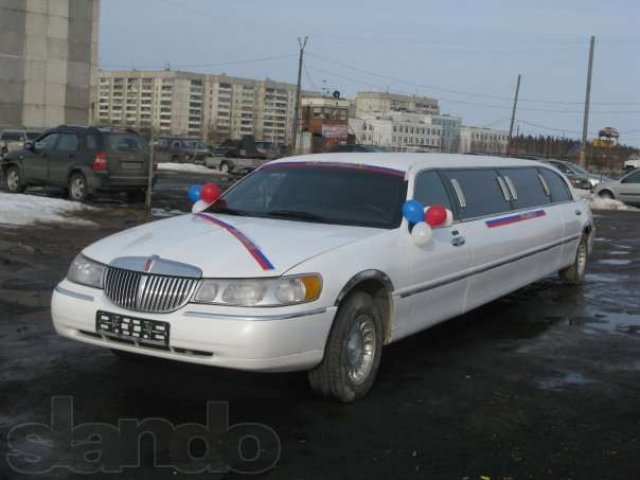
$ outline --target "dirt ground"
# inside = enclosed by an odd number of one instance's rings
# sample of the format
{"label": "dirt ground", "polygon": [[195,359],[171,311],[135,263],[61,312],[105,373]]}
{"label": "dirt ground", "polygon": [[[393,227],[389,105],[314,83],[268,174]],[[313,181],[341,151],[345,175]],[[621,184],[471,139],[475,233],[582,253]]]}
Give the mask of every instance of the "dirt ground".
{"label": "dirt ground", "polygon": [[[370,396],[352,405],[342,405],[313,397],[302,374],[251,374],[156,361],[124,362],[107,351],[56,337],[48,314],[51,291],[64,276],[71,260],[84,246],[111,233],[151,219],[140,207],[105,207],[87,212],[95,227],[45,226],[0,230],[0,439],[0,479],[29,478],[8,468],[6,435],[13,426],[27,422],[49,422],[51,396],[73,396],[75,422],[116,422],[118,418],[163,417],[175,423],[204,422],[207,401],[228,401],[232,423],[255,422],[270,426],[281,440],[281,455],[275,467],[258,478],[289,479],[372,478],[489,479],[640,479],[640,273],[640,215],[632,212],[603,212],[596,217],[597,239],[584,287],[567,287],[550,277],[496,302],[385,349],[378,380]],[[171,469],[154,469],[147,451],[140,468],[95,478],[217,478],[224,475],[183,475]],[[88,478],[59,469],[39,478]]]}

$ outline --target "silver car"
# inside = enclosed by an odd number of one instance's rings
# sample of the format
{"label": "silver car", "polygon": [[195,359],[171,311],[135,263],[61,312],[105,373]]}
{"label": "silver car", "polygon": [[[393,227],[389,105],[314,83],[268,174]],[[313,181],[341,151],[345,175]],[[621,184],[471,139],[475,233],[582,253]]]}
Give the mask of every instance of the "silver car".
{"label": "silver car", "polygon": [[613,180],[599,184],[595,189],[595,193],[601,197],[606,198],[616,199],[631,205],[640,206],[640,170],[635,170],[618,180]]}

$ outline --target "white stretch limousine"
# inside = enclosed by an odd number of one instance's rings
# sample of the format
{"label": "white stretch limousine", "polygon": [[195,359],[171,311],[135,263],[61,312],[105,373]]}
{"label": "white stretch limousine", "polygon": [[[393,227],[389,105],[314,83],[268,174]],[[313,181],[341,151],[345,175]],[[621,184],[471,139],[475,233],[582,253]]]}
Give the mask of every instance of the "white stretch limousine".
{"label": "white stretch limousine", "polygon": [[348,402],[367,394],[374,381],[384,345],[463,313],[556,272],[570,283],[581,283],[594,234],[592,215],[586,203],[574,200],[569,183],[553,168],[533,161],[489,157],[434,154],[363,154],[306,155],[268,163],[217,198],[206,185],[193,213],[135,227],[88,246],[72,263],[67,277],[54,290],[51,315],[58,334],[133,358],[138,354],[219,367],[260,371],[307,370],[313,391]]}

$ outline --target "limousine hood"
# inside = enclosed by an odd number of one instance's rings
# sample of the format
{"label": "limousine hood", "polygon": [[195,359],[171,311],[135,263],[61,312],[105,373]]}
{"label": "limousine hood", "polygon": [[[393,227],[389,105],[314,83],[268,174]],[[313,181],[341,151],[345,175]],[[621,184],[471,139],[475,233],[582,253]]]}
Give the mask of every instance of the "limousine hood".
{"label": "limousine hood", "polygon": [[238,278],[279,276],[304,261],[339,247],[380,233],[379,229],[321,224],[260,218],[204,214],[195,214],[176,217],[139,226],[108,237],[86,248],[82,253],[92,259],[105,264],[111,264],[114,260],[124,257],[147,257],[156,256],[165,260],[196,266],[202,270],[205,278]]}

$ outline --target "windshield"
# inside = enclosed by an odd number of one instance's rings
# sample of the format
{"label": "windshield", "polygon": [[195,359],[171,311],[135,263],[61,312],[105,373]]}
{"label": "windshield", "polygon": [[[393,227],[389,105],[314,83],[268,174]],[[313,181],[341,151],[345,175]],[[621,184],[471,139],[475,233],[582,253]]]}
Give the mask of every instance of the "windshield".
{"label": "windshield", "polygon": [[579,165],[575,164],[572,164],[572,166],[573,170],[583,175],[590,175],[590,172],[588,171],[584,168]]}
{"label": "windshield", "polygon": [[211,208],[212,212],[310,222],[391,229],[399,227],[402,217],[402,205],[406,198],[406,184],[403,171],[355,165],[342,165],[338,166],[307,163],[269,165],[257,171],[239,183]]}

